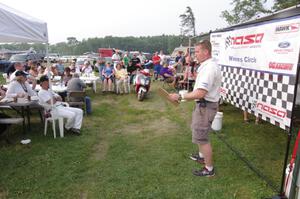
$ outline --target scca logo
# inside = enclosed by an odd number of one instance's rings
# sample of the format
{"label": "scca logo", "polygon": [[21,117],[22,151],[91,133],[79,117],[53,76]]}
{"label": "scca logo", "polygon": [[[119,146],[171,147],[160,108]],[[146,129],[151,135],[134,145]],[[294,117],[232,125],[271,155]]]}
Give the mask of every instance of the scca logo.
{"label": "scca logo", "polygon": [[292,23],[294,24],[283,25],[277,26],[275,29],[275,33],[284,33],[295,32],[299,31],[299,23]]}
{"label": "scca logo", "polygon": [[262,43],[262,41],[264,37],[264,33],[260,33],[256,34],[252,34],[243,36],[230,37],[230,36],[226,38],[225,44],[226,48],[229,46],[236,46],[245,45],[258,44]]}
{"label": "scca logo", "polygon": [[256,108],[263,112],[265,112],[273,116],[277,117],[282,118],[282,119],[286,117],[287,113],[288,112],[280,110],[275,107],[270,107],[272,106],[259,102],[256,103]]}

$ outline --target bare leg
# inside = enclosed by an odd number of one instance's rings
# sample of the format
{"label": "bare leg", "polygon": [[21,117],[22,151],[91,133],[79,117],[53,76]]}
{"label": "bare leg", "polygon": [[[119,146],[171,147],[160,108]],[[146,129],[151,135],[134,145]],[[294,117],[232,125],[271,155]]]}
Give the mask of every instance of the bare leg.
{"label": "bare leg", "polygon": [[112,91],[112,80],[110,79],[108,79],[108,90],[111,91]]}
{"label": "bare leg", "polygon": [[199,150],[203,155],[204,156],[205,164],[206,166],[211,167],[213,166],[212,153],[212,148],[210,143],[206,143],[208,144],[204,144],[202,145],[198,144]]}
{"label": "bare leg", "polygon": [[258,117],[256,117],[255,124],[259,124],[260,120],[260,118]]}
{"label": "bare leg", "polygon": [[123,84],[124,86],[124,92],[127,93],[128,92],[127,89],[128,84],[127,80],[124,80]]}
{"label": "bare leg", "polygon": [[104,78],[102,91],[107,91],[106,86],[107,88],[107,80],[105,79]]}
{"label": "bare leg", "polygon": [[249,121],[248,116],[248,112],[246,111],[243,112],[244,121],[247,122]]}

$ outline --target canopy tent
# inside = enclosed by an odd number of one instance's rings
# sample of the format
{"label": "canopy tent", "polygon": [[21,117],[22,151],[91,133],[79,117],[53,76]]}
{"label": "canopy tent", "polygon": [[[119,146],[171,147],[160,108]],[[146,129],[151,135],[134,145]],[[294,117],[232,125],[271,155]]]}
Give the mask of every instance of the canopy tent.
{"label": "canopy tent", "polygon": [[0,43],[19,42],[23,42],[44,43],[48,43],[48,38],[47,23],[44,22],[7,6],[1,3],[0,4]]}

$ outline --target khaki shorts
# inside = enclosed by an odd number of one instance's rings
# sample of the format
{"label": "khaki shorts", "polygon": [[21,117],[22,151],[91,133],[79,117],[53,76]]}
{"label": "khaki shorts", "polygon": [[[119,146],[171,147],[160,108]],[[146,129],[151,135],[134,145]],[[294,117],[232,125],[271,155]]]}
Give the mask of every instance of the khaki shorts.
{"label": "khaki shorts", "polygon": [[200,104],[196,103],[196,106],[193,112],[192,119],[191,130],[192,128],[192,142],[196,144],[205,144],[209,143],[209,137],[208,135],[211,130],[211,125],[217,112],[218,107],[218,103],[216,102],[207,102],[205,107],[200,107]]}

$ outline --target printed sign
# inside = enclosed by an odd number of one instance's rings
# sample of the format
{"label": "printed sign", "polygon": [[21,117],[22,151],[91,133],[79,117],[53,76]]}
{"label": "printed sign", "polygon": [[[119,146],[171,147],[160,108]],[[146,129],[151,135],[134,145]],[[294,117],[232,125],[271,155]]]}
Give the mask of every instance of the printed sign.
{"label": "printed sign", "polygon": [[282,74],[295,75],[297,67],[300,42],[300,19],[291,19],[287,21],[282,21],[255,26],[219,33],[211,33],[212,51],[212,56],[217,60],[220,65],[239,67],[251,69]]}
{"label": "printed sign", "polygon": [[300,18],[298,18],[276,21],[272,21],[266,24],[256,24],[250,27],[243,27],[225,32],[220,32],[212,33],[210,37],[212,45],[212,56],[222,68],[222,86],[220,90],[221,97],[237,107],[247,111],[281,128],[286,130],[290,127],[292,111],[294,100],[294,92],[298,62],[300,45]]}

